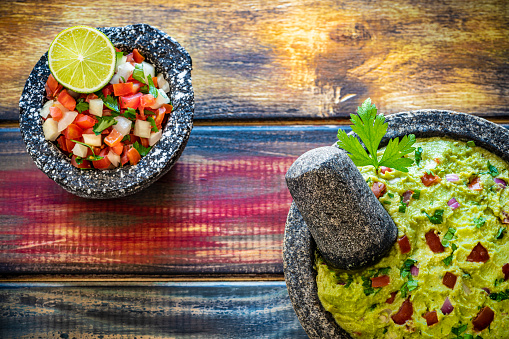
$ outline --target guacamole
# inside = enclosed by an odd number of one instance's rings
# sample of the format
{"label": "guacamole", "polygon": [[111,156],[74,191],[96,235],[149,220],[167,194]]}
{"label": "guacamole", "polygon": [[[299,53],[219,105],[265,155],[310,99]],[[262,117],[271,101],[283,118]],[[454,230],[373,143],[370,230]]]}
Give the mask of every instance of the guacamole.
{"label": "guacamole", "polygon": [[415,153],[408,156],[415,160],[408,173],[381,167],[377,172],[373,166],[359,167],[360,172],[398,227],[398,239],[387,256],[375,265],[359,271],[341,271],[328,266],[317,252],[315,263],[317,274],[318,295],[324,308],[332,314],[339,325],[355,338],[509,338],[509,186],[509,163],[470,142],[466,143],[443,138],[417,139]]}

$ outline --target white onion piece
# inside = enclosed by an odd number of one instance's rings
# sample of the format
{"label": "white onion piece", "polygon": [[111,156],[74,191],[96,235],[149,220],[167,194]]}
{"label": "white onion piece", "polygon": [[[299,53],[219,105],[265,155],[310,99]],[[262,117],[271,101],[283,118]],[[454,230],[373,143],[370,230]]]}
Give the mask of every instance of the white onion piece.
{"label": "white onion piece", "polygon": [[159,89],[163,90],[166,93],[170,91],[170,87],[169,84],[164,77],[162,73],[159,73],[157,76],[158,85]]}
{"label": "white onion piece", "polygon": [[153,65],[147,62],[143,61],[142,60],[141,66],[142,64],[144,74],[145,76],[145,81],[148,85],[148,76],[153,77],[155,77],[155,69]]}
{"label": "white onion piece", "polygon": [[150,136],[151,131],[152,127],[150,123],[150,122],[142,120],[137,119],[135,123],[133,134],[136,136],[144,138],[149,138]]}
{"label": "white onion piece", "polygon": [[454,210],[455,209],[459,207],[460,207],[460,205],[455,198],[451,198],[448,202],[447,204],[450,208]]}
{"label": "white onion piece", "polygon": [[49,101],[45,103],[40,112],[41,117],[45,119],[47,118],[50,113],[50,112],[49,108],[53,105],[54,101],[53,100],[49,100]]}
{"label": "white onion piece", "polygon": [[401,182],[401,178],[399,177],[397,177],[388,181],[390,184],[395,184],[399,182],[400,180]]}
{"label": "white onion piece", "polygon": [[497,190],[499,190],[503,189],[507,186],[507,182],[506,184],[505,180],[497,178],[494,178],[494,182],[495,182],[497,186]]}
{"label": "white onion piece", "polygon": [[72,148],[72,153],[77,156],[84,158],[87,156],[89,148],[83,145],[76,143],[73,149]]}
{"label": "white onion piece", "polygon": [[455,183],[460,181],[459,178],[460,177],[456,174],[446,174],[446,180],[450,182],[454,182]]}
{"label": "white onion piece", "polygon": [[451,303],[448,297],[447,297],[444,302],[441,308],[442,313],[445,315],[450,314],[454,309],[453,305]]}
{"label": "white onion piece", "polygon": [[77,117],[78,113],[74,111],[66,111],[68,112],[63,112],[63,116],[58,122],[58,132],[60,132],[67,128],[67,126],[71,124],[74,120]]}
{"label": "white onion piece", "polygon": [[410,271],[413,277],[414,276],[418,276],[419,274],[419,268],[416,266],[412,265]]}
{"label": "white onion piece", "polygon": [[113,119],[117,121],[117,124],[113,125],[113,129],[117,130],[118,132],[124,136],[128,134],[129,134],[132,125],[132,121],[126,118],[121,116],[118,116]]}
{"label": "white onion piece", "polygon": [[118,72],[120,66],[126,63],[127,57],[128,56],[122,56],[122,57],[118,62],[116,65],[116,72]]}
{"label": "white onion piece", "polygon": [[158,95],[156,99],[154,105],[153,105],[149,107],[153,109],[157,109],[159,108],[164,104],[168,104],[170,101],[166,94],[162,89],[158,89]]}
{"label": "white onion piece", "polygon": [[149,145],[152,146],[158,142],[161,138],[162,134],[162,130],[158,130],[160,131],[154,133],[154,132],[151,133],[149,139]]}
{"label": "white onion piece", "polygon": [[103,106],[104,104],[102,99],[98,98],[97,99],[93,99],[89,100],[89,113],[94,115],[97,116],[102,117],[103,115]]}
{"label": "white onion piece", "polygon": [[88,145],[93,146],[100,147],[102,143],[102,136],[101,134],[97,135],[93,134],[84,134],[82,136],[83,138],[83,142]]}
{"label": "white onion piece", "polygon": [[135,68],[131,63],[126,62],[118,67],[118,71],[117,72],[112,78],[110,81],[111,84],[116,84],[120,83],[120,81],[124,82],[122,78],[126,81],[132,74]]}
{"label": "white onion piece", "polygon": [[65,112],[70,111],[70,110],[63,106],[60,102],[56,101],[55,100],[53,105],[58,108],[64,113]]}
{"label": "white onion piece", "polygon": [[114,167],[118,167],[118,166],[120,162],[120,155],[119,155],[115,153],[110,150],[108,154],[107,153],[107,157],[111,163]]}
{"label": "white onion piece", "polygon": [[52,119],[54,118],[48,118],[43,124],[42,128],[43,128],[44,135],[46,140],[52,141],[56,140],[56,139],[60,134],[58,130],[58,122],[54,120]]}

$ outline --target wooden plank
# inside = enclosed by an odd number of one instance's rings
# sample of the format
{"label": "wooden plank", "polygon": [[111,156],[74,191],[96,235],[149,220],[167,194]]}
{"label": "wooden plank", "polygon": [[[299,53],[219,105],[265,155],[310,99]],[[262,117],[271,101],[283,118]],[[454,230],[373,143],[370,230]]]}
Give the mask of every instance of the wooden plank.
{"label": "wooden plank", "polygon": [[174,168],[151,187],[133,196],[111,201],[86,200],[67,193],[35,167],[25,150],[19,131],[15,129],[0,129],[0,243],[0,274],[55,273],[80,274],[91,273],[114,274],[282,274],[282,246],[284,227],[291,200],[283,177],[287,169],[299,155],[313,148],[332,144],[336,138],[337,126],[279,126],[265,127],[253,126],[249,127],[195,127],[183,155]]}
{"label": "wooden plank", "polygon": [[94,1],[58,0],[41,2],[34,0],[23,1],[5,0],[0,3],[0,43],[10,48],[3,53],[3,91],[0,103],[0,120],[17,120],[19,97],[29,73],[58,32],[77,23],[95,26],[118,26],[141,22],[150,23],[177,39],[190,53],[193,59],[193,80],[196,96],[196,119],[204,120],[313,118],[322,119],[345,117],[352,112],[368,96],[386,113],[423,108],[448,109],[497,118],[509,118],[509,52],[509,9],[506,0],[487,0],[479,1],[447,0],[422,3],[418,1],[398,0],[394,1],[298,0],[257,1],[243,0],[208,1],[188,0],[135,2],[123,7],[114,0]]}
{"label": "wooden plank", "polygon": [[284,282],[266,283],[262,282],[228,283],[187,283],[121,284],[108,283],[98,284],[0,284],[0,333],[2,338],[102,338],[107,339],[122,338],[308,338],[299,323],[291,305]]}

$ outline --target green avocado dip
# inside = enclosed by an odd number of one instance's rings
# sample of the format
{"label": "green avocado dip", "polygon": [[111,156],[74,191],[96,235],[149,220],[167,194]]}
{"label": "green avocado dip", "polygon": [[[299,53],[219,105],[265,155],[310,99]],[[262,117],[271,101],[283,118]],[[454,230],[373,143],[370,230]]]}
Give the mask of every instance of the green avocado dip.
{"label": "green avocado dip", "polygon": [[509,186],[509,163],[470,142],[466,143],[443,138],[416,139],[415,151],[406,157],[415,160],[406,173],[381,166],[377,172],[373,166],[359,167],[360,172],[398,227],[398,239],[387,256],[375,265],[359,271],[341,271],[328,266],[317,252],[315,263],[319,299],[326,310],[333,315],[337,323],[354,338],[509,338]]}

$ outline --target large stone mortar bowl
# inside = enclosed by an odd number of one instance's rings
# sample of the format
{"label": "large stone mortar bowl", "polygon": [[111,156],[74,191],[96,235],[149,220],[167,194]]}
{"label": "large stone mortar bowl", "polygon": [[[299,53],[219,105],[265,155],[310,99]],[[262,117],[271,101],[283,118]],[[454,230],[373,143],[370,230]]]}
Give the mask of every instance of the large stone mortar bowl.
{"label": "large stone mortar bowl", "polygon": [[[318,298],[316,280],[316,272],[313,268],[316,245],[298,209],[292,204],[288,216],[285,229],[283,253],[284,273],[289,295],[295,311],[302,326],[310,338],[316,339],[337,338],[352,338],[335,321],[331,314],[324,309]],[[381,146],[385,146],[390,138],[401,137],[412,133],[419,137],[449,137],[457,140],[466,141],[473,140],[479,146],[499,156],[504,160],[509,162],[509,131],[503,127],[483,119],[470,115],[450,111],[428,110],[419,110],[394,114],[386,117],[386,121],[389,125],[387,134],[382,141]],[[350,301],[344,300],[345,304]]]}
{"label": "large stone mortar bowl", "polygon": [[100,199],[116,198],[133,194],[147,187],[171,169],[182,153],[186,145],[193,126],[194,104],[194,95],[191,79],[192,60],[186,50],[175,40],[165,33],[147,24],[138,24],[122,27],[109,27],[99,28],[119,50],[130,52],[136,47],[147,60],[154,65],[157,73],[162,73],[170,86],[169,97],[174,108],[163,131],[161,139],[139,163],[133,166],[128,165],[111,170],[81,170],[71,165],[70,159],[51,142],[44,139],[40,111],[45,101],[45,84],[50,73],[47,53],[42,56],[32,71],[25,85],[20,101],[20,129],[28,151],[38,168],[67,191],[81,197]]}

